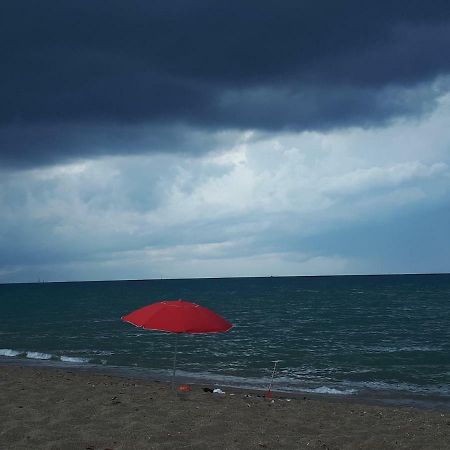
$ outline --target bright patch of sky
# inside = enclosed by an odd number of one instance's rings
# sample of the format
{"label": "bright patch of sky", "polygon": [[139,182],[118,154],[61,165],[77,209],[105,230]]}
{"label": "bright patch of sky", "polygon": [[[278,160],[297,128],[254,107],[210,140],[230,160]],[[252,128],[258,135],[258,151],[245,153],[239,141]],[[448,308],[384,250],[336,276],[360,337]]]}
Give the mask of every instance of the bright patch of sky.
{"label": "bright patch of sky", "polygon": [[0,227],[0,281],[73,280],[178,277],[298,275],[449,271],[450,249],[448,244],[450,184],[450,98],[448,94],[440,97],[434,110],[418,118],[399,119],[382,128],[349,128],[325,132],[274,132],[244,131],[222,132],[220,149],[207,153],[155,153],[130,156],[109,156],[77,160],[73,163],[2,173],[0,181],[0,201],[2,208]]}

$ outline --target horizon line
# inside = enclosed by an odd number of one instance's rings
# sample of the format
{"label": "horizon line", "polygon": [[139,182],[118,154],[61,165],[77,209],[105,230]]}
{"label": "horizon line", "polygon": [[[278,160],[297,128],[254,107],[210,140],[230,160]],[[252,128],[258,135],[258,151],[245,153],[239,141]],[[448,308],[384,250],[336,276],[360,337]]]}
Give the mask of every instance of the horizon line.
{"label": "horizon line", "polygon": [[45,284],[68,283],[99,283],[127,281],[170,281],[193,280],[208,280],[231,279],[254,279],[277,278],[320,278],[343,277],[372,277],[391,276],[438,275],[450,275],[450,272],[406,272],[402,273],[377,273],[355,274],[335,274],[313,275],[278,275],[256,276],[228,276],[222,277],[218,276],[204,277],[198,277],[154,278],[107,279],[89,280],[71,280],[47,281],[43,280],[37,281],[22,281],[0,282],[0,285],[21,284]]}

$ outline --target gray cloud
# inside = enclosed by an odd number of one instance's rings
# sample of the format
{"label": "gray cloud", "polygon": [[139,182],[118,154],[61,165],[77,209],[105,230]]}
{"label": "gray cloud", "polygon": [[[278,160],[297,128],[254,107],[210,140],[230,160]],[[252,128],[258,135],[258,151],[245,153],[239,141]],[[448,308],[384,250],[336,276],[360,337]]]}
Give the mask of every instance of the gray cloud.
{"label": "gray cloud", "polygon": [[445,270],[448,265],[448,246],[441,244],[448,230],[450,189],[449,130],[445,125],[450,115],[450,95],[426,120],[398,122],[383,129],[336,130],[328,133],[243,133],[239,135],[217,137],[234,142],[223,150],[190,158],[182,154],[160,154],[101,158],[64,165],[3,173],[0,179],[0,203],[2,207],[0,230],[0,280],[29,281],[37,280],[156,277],[346,273]]}
{"label": "gray cloud", "polygon": [[3,4],[0,16],[1,61],[0,84],[0,164],[20,167],[48,164],[64,159],[109,154],[180,151],[198,153],[215,147],[207,142],[211,135],[199,138],[201,132],[243,128],[313,130],[339,127],[380,125],[395,117],[422,113],[432,108],[445,86],[436,87],[433,81],[450,72],[450,59],[443,57],[450,45],[450,10],[446,1],[382,1],[376,2],[344,1],[290,2],[249,1],[234,3],[195,1],[108,1],[55,1],[41,2],[19,0]]}

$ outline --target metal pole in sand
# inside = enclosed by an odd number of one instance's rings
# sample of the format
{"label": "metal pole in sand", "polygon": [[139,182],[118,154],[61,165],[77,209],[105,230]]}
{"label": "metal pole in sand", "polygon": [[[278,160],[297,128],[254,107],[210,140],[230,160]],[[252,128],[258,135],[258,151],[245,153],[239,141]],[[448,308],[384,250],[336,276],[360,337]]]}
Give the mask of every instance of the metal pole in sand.
{"label": "metal pole in sand", "polygon": [[174,356],[173,360],[173,364],[172,383],[172,391],[176,390],[175,389],[175,382],[176,364],[177,353],[178,339],[178,334],[180,333],[176,333],[175,346]]}
{"label": "metal pole in sand", "polygon": [[271,380],[269,385],[268,390],[266,394],[267,397],[271,397],[272,395],[271,391],[273,383],[274,377],[276,371],[276,367],[279,362],[281,362],[281,360],[275,360],[274,363],[273,372],[272,370]]}

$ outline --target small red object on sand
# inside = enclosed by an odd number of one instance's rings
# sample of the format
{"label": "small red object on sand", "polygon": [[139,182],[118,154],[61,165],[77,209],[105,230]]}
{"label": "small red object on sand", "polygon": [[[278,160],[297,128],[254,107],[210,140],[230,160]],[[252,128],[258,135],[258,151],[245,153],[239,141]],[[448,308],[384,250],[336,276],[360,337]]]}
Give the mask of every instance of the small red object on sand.
{"label": "small red object on sand", "polygon": [[192,391],[192,390],[191,386],[185,384],[183,385],[178,386],[177,390],[183,392],[185,392]]}
{"label": "small red object on sand", "polygon": [[268,398],[272,398],[272,393],[271,391],[267,391],[264,395],[264,397]]}

